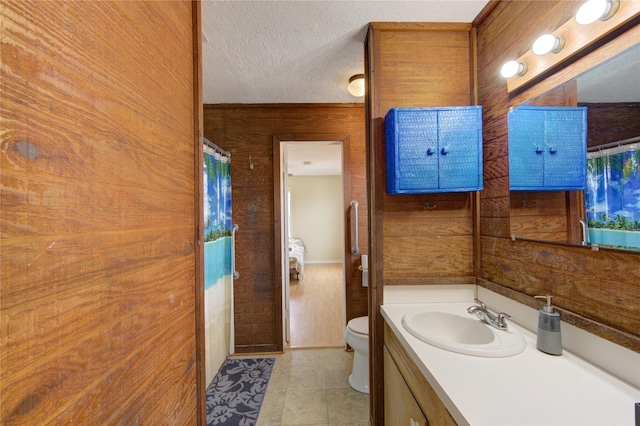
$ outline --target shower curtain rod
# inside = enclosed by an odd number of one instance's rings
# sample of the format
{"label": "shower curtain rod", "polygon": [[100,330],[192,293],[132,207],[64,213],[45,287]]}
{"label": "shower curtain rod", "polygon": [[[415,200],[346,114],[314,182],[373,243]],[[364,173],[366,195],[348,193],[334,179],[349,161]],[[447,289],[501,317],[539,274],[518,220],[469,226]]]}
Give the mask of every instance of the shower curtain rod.
{"label": "shower curtain rod", "polygon": [[623,140],[617,142],[607,143],[597,146],[591,147],[586,150],[589,152],[593,152],[608,148],[619,147],[637,142],[640,142],[640,136],[636,137],[635,137]]}
{"label": "shower curtain rod", "polygon": [[203,137],[203,141],[205,145],[219,153],[230,158],[231,157],[231,153],[222,149],[212,142],[205,137]]}

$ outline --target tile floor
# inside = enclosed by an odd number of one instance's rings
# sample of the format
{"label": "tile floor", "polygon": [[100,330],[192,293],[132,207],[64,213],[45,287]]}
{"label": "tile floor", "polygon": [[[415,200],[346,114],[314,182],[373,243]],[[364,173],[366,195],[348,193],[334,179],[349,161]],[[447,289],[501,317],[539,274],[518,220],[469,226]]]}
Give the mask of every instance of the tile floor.
{"label": "tile floor", "polygon": [[333,349],[291,349],[282,354],[272,355],[276,360],[257,423],[258,426],[284,425],[348,425],[353,426],[368,425],[369,413],[369,395],[355,391],[348,385],[348,377],[352,368],[353,352],[348,352],[341,348]]}

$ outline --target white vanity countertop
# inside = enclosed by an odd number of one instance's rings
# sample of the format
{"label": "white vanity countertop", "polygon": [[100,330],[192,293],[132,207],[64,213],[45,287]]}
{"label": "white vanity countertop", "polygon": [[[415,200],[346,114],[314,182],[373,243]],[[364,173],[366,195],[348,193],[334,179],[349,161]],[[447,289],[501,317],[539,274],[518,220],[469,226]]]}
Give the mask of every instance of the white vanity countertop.
{"label": "white vanity countertop", "polygon": [[[500,358],[486,358],[459,354],[434,347],[415,338],[405,330],[401,323],[403,314],[426,304],[386,304],[381,307],[382,314],[413,360],[437,393],[455,420],[461,425],[635,425],[634,403],[640,402],[640,390],[613,376],[565,350],[562,356],[548,355],[536,350],[536,335],[510,321],[509,325],[518,328],[524,336],[527,346],[523,352],[515,356]],[[465,310],[471,303],[459,303]]]}

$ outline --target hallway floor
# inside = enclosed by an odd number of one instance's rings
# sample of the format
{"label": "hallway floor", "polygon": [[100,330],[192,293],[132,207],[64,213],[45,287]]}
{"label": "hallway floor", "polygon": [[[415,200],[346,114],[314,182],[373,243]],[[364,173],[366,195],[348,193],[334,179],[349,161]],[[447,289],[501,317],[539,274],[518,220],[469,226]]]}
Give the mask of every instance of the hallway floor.
{"label": "hallway floor", "polygon": [[352,368],[353,352],[348,352],[341,348],[330,349],[288,349],[284,354],[270,355],[276,358],[275,364],[257,422],[257,426],[284,425],[338,425],[363,426],[368,425],[369,395],[355,391],[348,385],[348,377]]}
{"label": "hallway floor", "polygon": [[340,262],[330,264],[309,264],[305,266],[305,275],[302,281],[291,280],[290,291],[290,317],[291,321],[290,340],[290,347],[299,348],[344,347],[344,289],[343,266]]}

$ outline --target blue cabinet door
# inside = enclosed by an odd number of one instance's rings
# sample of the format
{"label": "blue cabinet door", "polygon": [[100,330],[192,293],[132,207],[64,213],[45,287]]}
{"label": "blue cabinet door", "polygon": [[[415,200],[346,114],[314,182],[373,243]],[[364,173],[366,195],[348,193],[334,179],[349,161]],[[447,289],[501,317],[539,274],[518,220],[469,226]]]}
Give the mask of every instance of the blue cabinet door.
{"label": "blue cabinet door", "polygon": [[509,112],[508,120],[509,172],[510,190],[581,190],[586,188],[586,107],[518,107]]}
{"label": "blue cabinet door", "polygon": [[438,112],[438,127],[439,182],[439,189],[462,191],[466,190],[470,191],[482,189],[482,120],[480,107],[464,107],[460,108],[444,109]]}
{"label": "blue cabinet door", "polygon": [[398,156],[397,166],[399,170],[398,189],[402,191],[413,191],[425,189],[438,189],[438,157],[437,153],[438,145],[438,119],[436,111],[417,111],[404,111],[398,114],[398,127],[403,130],[399,133],[397,150]]}
{"label": "blue cabinet door", "polygon": [[544,179],[545,187],[549,189],[572,189],[577,190],[586,188],[586,134],[587,130],[586,121],[586,108],[555,109],[545,112],[545,138],[546,142],[545,151]]}
{"label": "blue cabinet door", "polygon": [[510,189],[515,190],[522,190],[540,188],[544,187],[544,161],[545,139],[544,124],[545,116],[544,111],[516,108],[508,113],[508,152]]}

